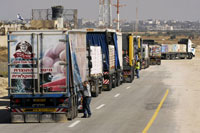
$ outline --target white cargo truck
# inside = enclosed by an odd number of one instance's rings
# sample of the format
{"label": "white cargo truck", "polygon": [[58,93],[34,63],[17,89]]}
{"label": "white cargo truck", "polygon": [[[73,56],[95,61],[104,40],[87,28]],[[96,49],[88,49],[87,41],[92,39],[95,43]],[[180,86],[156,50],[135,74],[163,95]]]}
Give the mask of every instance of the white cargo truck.
{"label": "white cargo truck", "polygon": [[162,59],[172,59],[170,60],[177,59],[183,59],[187,58],[188,59],[193,59],[191,58],[195,57],[195,49],[194,45],[190,39],[182,39],[177,43],[179,44],[162,44],[161,47]]}

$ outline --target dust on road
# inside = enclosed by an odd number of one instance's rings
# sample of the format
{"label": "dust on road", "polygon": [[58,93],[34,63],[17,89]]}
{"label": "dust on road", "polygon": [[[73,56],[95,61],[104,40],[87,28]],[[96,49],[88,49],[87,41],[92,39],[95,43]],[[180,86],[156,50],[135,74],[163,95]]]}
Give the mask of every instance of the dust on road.
{"label": "dust on road", "polygon": [[8,95],[8,91],[6,89],[8,86],[8,78],[4,78],[0,77],[0,97],[7,96]]}
{"label": "dust on road", "polygon": [[166,79],[164,80],[165,84],[169,85],[170,86],[171,94],[169,98],[170,99],[172,99],[175,105],[173,109],[174,114],[173,114],[176,125],[176,132],[183,133],[199,133],[200,131],[200,101],[200,77],[199,79],[200,73],[200,47],[198,47],[197,50],[196,58],[195,58],[191,60],[185,60],[167,61],[163,61],[163,65],[166,67],[166,71],[168,71],[170,76]]}

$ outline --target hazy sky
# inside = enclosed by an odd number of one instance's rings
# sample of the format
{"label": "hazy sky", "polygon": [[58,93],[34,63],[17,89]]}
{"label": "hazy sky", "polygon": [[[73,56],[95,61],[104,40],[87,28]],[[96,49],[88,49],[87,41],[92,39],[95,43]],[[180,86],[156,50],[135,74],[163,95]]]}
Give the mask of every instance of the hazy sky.
{"label": "hazy sky", "polygon": [[[19,13],[25,18],[31,18],[31,9],[45,9],[49,8],[53,5],[62,5],[67,9],[78,9],[78,16],[79,18],[98,19],[98,9],[99,11],[98,2],[100,0],[0,0],[1,1],[0,8],[0,20],[11,19],[15,19],[17,14],[18,13]],[[154,19],[162,19],[169,20],[167,19],[182,20],[187,20],[191,21],[195,20],[200,20],[200,0],[138,0],[139,14],[139,19],[141,20],[153,18]],[[121,4],[126,4],[126,7],[124,7],[120,9],[121,11],[120,15],[123,20],[135,20],[136,18],[135,12],[136,10],[136,0],[120,0]],[[116,16],[116,10],[113,6],[113,18],[117,17]],[[112,0],[113,4],[118,0]]]}

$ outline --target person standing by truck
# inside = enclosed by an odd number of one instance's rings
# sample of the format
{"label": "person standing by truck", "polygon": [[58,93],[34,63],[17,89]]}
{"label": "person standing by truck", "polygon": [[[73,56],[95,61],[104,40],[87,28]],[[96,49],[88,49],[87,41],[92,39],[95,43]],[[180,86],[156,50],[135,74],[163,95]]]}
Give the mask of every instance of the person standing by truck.
{"label": "person standing by truck", "polygon": [[84,89],[83,90],[83,110],[84,116],[83,114],[82,118],[86,118],[89,117],[87,118],[91,117],[90,102],[91,104],[91,93],[90,86],[88,82],[89,81],[85,81],[83,85]]}
{"label": "person standing by truck", "polygon": [[139,79],[139,75],[140,65],[140,61],[138,60],[137,59],[135,67],[136,73],[137,78]]}

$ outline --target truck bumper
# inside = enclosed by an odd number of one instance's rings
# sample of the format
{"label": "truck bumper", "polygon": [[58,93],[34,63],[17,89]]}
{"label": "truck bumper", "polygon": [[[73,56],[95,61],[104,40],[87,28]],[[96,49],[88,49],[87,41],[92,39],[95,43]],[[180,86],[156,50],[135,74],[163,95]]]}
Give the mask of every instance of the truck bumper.
{"label": "truck bumper", "polygon": [[43,123],[48,123],[61,122],[65,122],[67,121],[67,117],[66,113],[21,113],[11,112],[11,123],[40,123],[38,122]]}

